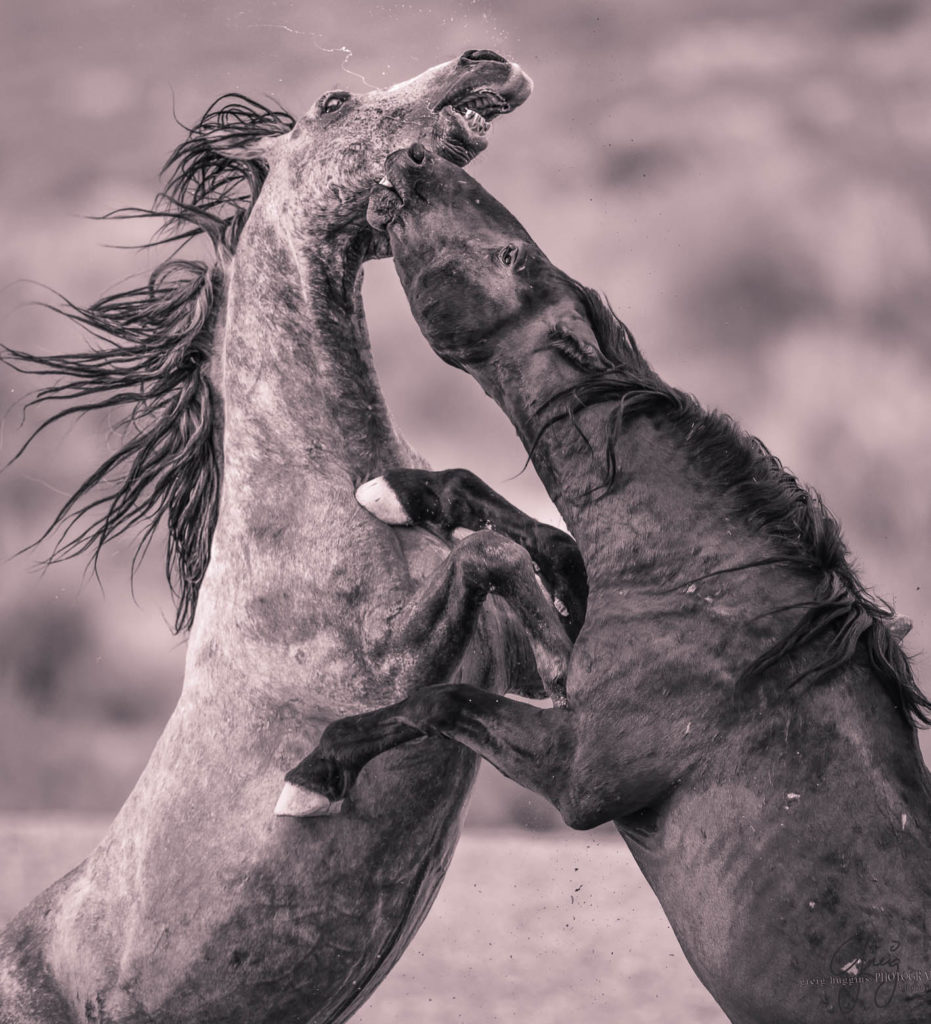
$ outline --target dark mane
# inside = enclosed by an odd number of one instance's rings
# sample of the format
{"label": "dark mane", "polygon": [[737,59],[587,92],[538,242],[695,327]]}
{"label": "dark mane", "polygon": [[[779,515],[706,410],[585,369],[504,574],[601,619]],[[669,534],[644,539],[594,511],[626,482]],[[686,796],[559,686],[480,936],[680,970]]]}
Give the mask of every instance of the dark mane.
{"label": "dark mane", "polygon": [[[250,144],[289,131],[295,123],[290,114],[231,93],[215,101],[172,154],[162,170],[168,181],[150,209],[120,209],[109,218],[154,218],[161,222],[154,240],[139,248],[174,244],[173,256],[158,265],[144,285],[107,296],[85,308],[63,299],[60,307],[48,306],[89,331],[93,342],[86,351],[42,356],[2,347],[0,358],[21,372],[57,379],[33,394],[27,406],[64,402],[69,404],[50,415],[33,431],[11,461],[15,461],[38,434],[60,419],[123,406],[122,445],[77,488],[36,543],[56,534],[55,546],[46,564],[89,553],[94,569],[104,543],[131,530],[139,535],[132,570],[145,553],[161,520],[167,524],[166,572],[176,603],[176,631],[188,628],[193,619],[199,587],[207,567],[219,503],[221,464],[217,398],[208,375],[218,311],[223,302],[224,264],[233,253],[268,171],[262,159],[244,154]],[[177,250],[196,238],[205,238],[213,249],[213,263],[178,259]]]}
{"label": "dark mane", "polygon": [[[931,703],[915,683],[909,659],[889,627],[895,618],[893,608],[867,591],[850,562],[839,524],[827,510],[818,494],[802,485],[759,440],[743,432],[729,416],[704,410],[695,398],[665,384],[647,364],[630,333],[597,292],[575,284],[609,368],[593,372],[577,386],[551,400],[559,406],[554,418],[573,416],[583,408],[605,402],[614,403],[609,422],[609,438],[618,438],[630,416],[650,415],[677,426],[694,463],[726,493],[746,522],[772,540],[776,551],[772,558],[723,570],[728,572],[768,565],[786,566],[814,581],[816,594],[811,602],[771,611],[799,610],[802,614],[794,627],[741,673],[742,683],[754,679],[803,648],[819,643],[814,661],[791,681],[813,684],[848,664],[859,652],[909,723],[931,725]],[[608,444],[604,490],[614,487],[617,474],[613,443]]]}

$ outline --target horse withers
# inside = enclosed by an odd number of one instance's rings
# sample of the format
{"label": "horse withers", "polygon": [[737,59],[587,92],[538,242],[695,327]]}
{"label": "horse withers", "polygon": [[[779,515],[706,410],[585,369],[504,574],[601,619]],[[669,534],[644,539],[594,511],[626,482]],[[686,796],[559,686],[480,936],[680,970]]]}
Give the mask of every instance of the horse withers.
{"label": "horse withers", "polygon": [[[388,184],[375,190],[368,212],[373,226],[386,231],[399,275],[421,330],[440,357],[468,371],[509,416],[581,550],[590,586],[585,624],[571,655],[565,707],[539,708],[464,686],[427,688],[390,708],[328,727],[317,750],[295,771],[308,785],[345,791],[366,761],[399,740],[422,735],[454,738],[554,804],[571,827],[587,828],[613,820],[655,892],[692,966],[732,1021],[746,1023],[847,1021],[916,1024],[930,1019],[931,791],[916,739],[916,725],[928,723],[931,706],[916,685],[896,635],[892,609],[869,594],[849,563],[837,521],[756,439],[658,378],[628,332],[601,298],[553,266],[513,216],[461,169],[415,145],[388,158]],[[418,522],[433,512],[418,496],[433,487],[433,474],[382,477],[361,495],[373,509],[395,507],[394,521]],[[470,485],[475,517],[494,521],[494,499]],[[448,479],[442,492],[461,497]]]}

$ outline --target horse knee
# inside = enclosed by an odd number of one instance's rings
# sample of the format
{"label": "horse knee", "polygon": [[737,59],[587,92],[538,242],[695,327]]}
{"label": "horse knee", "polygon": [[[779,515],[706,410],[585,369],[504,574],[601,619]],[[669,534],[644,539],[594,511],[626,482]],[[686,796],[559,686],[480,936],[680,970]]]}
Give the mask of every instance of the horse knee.
{"label": "horse knee", "polygon": [[533,562],[527,550],[509,538],[490,530],[483,530],[472,534],[460,541],[454,549],[453,553],[466,577],[470,582],[487,590],[505,589],[516,578],[523,574],[533,576]]}
{"label": "horse knee", "polygon": [[463,709],[468,705],[469,697],[462,691],[472,689],[458,684],[446,683],[433,686],[424,689],[407,698],[401,706],[400,716],[404,722],[427,736],[445,736],[457,729]]}

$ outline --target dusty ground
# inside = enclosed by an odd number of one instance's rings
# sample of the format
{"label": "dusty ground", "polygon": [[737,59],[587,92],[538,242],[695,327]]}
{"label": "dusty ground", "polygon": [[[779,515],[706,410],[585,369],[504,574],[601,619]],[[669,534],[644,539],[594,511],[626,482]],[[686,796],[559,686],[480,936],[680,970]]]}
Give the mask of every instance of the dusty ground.
{"label": "dusty ground", "polygon": [[[464,835],[434,909],[400,963],[355,1019],[360,1024],[506,1024],[531,1020],[536,1024],[614,1024],[621,1019],[627,1024],[726,1024],[726,1019],[692,974],[653,896],[622,842],[608,829],[585,835],[564,832],[533,835],[518,830],[474,830]],[[35,893],[80,861],[92,848],[107,825],[107,819],[68,815],[10,815],[0,818],[0,925]]]}

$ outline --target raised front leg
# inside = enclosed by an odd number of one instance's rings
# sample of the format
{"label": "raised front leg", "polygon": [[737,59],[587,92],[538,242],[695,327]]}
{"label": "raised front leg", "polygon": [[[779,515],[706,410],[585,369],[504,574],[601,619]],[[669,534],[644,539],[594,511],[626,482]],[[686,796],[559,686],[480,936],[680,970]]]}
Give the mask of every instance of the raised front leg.
{"label": "raised front leg", "polygon": [[[405,692],[446,679],[458,663],[471,639],[481,607],[489,594],[494,594],[508,602],[526,632],[544,691],[557,704],[565,703],[565,678],[571,646],[559,615],[538,584],[529,554],[518,544],[489,530],[469,535],[457,543],[445,561],[394,620],[381,669],[398,677],[403,673]],[[514,680],[515,690],[522,691],[521,680]]]}
{"label": "raised front leg", "polygon": [[649,805],[668,788],[656,771],[656,752],[644,750],[640,755],[623,749],[603,712],[588,713],[566,708],[539,708],[470,686],[440,685],[423,689],[396,705],[334,722],[324,731],[317,749],[285,777],[296,790],[312,791],[331,805],[347,797],[364,765],[379,754],[422,736],[442,736],[463,744],[494,764],[506,776],[549,799],[570,827],[586,829],[612,819],[619,820]]}
{"label": "raised front leg", "polygon": [[437,472],[399,468],[359,486],[356,499],[377,518],[394,525],[416,525],[433,529],[447,536],[457,537],[459,530],[493,530],[511,538],[527,550],[552,595],[556,608],[564,618],[567,631],[574,640],[584,623],[588,591],[587,577],[582,557],[573,539],[563,531],[537,521],[511,504],[469,470],[453,469]]}
{"label": "raised front leg", "polygon": [[[490,530],[471,534],[455,545],[448,558],[396,618],[381,658],[381,671],[403,678],[406,690],[414,690],[450,678],[472,638],[484,600],[493,593],[508,602],[526,633],[537,670],[527,669],[533,678],[508,680],[511,690],[536,695],[539,683],[556,706],[566,705],[565,682],[571,645],[560,617],[537,581],[529,553],[517,543]],[[305,794],[308,789],[324,795],[334,787],[304,786],[304,794],[286,785],[275,813],[298,815],[330,813],[332,800],[309,799]],[[416,735],[402,729],[391,733],[392,747]]]}

